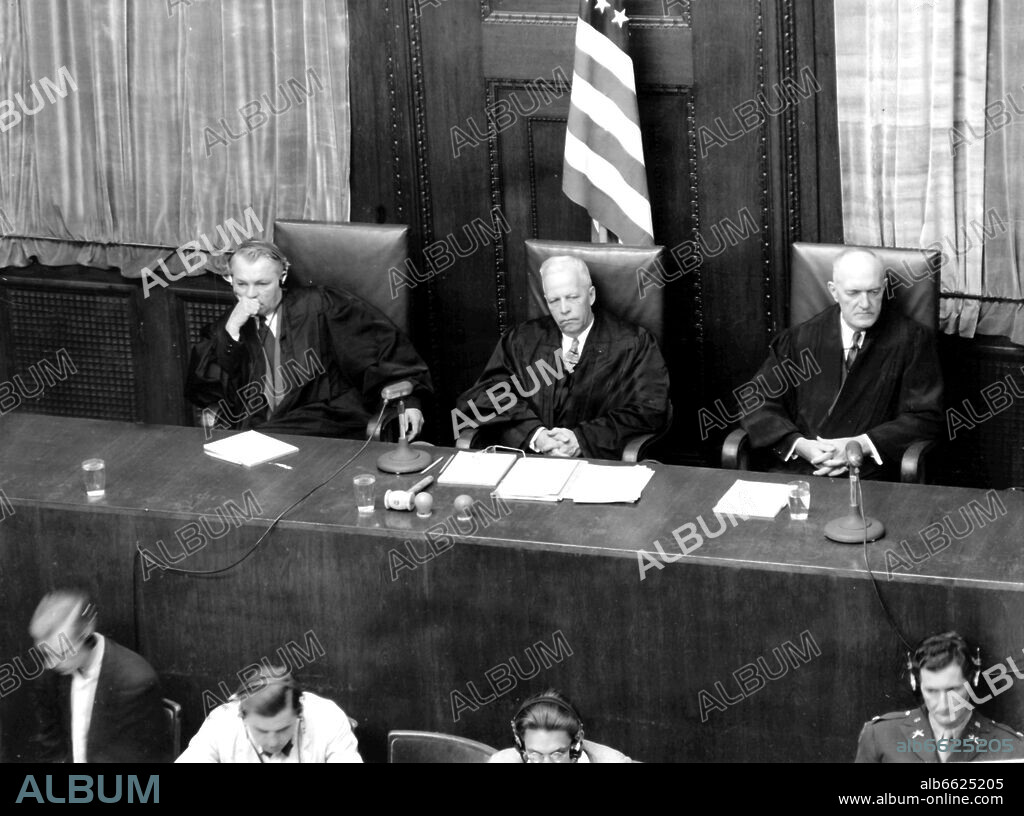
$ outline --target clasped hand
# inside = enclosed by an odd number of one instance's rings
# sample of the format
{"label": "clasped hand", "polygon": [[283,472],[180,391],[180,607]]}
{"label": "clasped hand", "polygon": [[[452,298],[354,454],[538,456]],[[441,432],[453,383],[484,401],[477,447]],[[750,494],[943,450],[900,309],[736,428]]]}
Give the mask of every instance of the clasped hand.
{"label": "clasped hand", "polygon": [[847,442],[858,441],[857,437],[826,439],[819,436],[815,441],[803,438],[796,444],[795,453],[817,467],[813,475],[826,476],[839,476],[847,471],[849,464],[846,455]]}
{"label": "clasped hand", "polygon": [[533,443],[538,452],[548,456],[567,458],[580,456],[580,448],[574,432],[568,429],[560,428],[553,429],[543,429],[538,432]]}

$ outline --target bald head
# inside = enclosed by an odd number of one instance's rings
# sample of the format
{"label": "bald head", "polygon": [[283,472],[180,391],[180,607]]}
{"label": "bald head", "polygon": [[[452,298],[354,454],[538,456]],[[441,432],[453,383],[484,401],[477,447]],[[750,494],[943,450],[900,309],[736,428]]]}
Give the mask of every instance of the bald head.
{"label": "bald head", "polygon": [[592,306],[597,298],[587,266],[581,259],[568,255],[551,257],[542,264],[540,271],[545,302],[552,317],[558,325],[562,333],[570,337],[577,337],[590,325],[593,319]]}
{"label": "bald head", "polygon": [[850,249],[840,254],[833,263],[833,279],[828,284],[829,292],[840,308],[842,319],[851,329],[863,331],[874,325],[880,315],[885,287],[885,268],[879,258],[870,251],[861,249]]}

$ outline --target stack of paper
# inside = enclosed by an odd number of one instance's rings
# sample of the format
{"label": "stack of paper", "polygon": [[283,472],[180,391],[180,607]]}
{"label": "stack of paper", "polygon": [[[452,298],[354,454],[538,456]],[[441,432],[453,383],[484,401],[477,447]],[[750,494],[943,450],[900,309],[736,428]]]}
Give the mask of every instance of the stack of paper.
{"label": "stack of paper", "polygon": [[249,467],[268,462],[299,450],[297,447],[252,430],[203,445],[204,451],[215,458]]}
{"label": "stack of paper", "polygon": [[508,471],[519,457],[514,453],[489,453],[481,451],[459,451],[445,468],[438,478],[438,484],[447,484],[494,487]]}
{"label": "stack of paper", "polygon": [[575,476],[565,491],[565,498],[569,498],[578,503],[633,503],[639,500],[644,489],[655,473],[652,469],[644,465],[630,466],[606,466],[584,462],[576,472]]}
{"label": "stack of paper", "polygon": [[578,467],[582,464],[579,460],[531,457],[519,459],[494,491],[494,495],[501,498],[546,501],[558,501],[563,497],[563,493],[569,480]]}
{"label": "stack of paper", "polygon": [[769,483],[737,480],[722,497],[713,509],[715,513],[752,518],[773,519],[779,511],[788,504],[789,487],[785,484]]}

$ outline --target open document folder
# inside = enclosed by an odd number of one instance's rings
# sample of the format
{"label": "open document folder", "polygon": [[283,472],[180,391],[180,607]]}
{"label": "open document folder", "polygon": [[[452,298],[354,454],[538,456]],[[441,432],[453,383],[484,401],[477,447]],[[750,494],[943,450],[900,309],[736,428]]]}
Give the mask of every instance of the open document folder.
{"label": "open document folder", "polygon": [[248,467],[259,465],[298,451],[297,447],[252,430],[203,445],[207,454],[219,459]]}
{"label": "open document folder", "polygon": [[543,501],[557,501],[568,499],[578,503],[632,503],[638,501],[643,490],[654,474],[653,470],[645,466],[602,466],[578,460],[532,457],[517,461],[492,494],[498,498]]}
{"label": "open document folder", "polygon": [[747,518],[774,519],[778,512],[788,504],[789,486],[784,484],[737,480],[725,493],[712,510],[716,513],[724,515],[742,516]]}

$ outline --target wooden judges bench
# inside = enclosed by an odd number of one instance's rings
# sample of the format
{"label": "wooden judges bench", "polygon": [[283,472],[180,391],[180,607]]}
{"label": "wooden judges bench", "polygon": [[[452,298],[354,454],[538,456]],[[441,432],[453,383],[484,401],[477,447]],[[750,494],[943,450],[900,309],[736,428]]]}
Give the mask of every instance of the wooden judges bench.
{"label": "wooden judges bench", "polygon": [[[509,502],[507,514],[481,490],[467,490],[499,515],[453,545],[437,537],[433,558],[422,531],[451,517],[456,489],[434,486],[434,518],[381,510],[361,519],[355,510],[350,477],[373,466],[384,445],[373,444],[350,466],[292,510],[250,558],[221,576],[199,578],[143,569],[135,545],[176,558],[194,549],[177,567],[212,570],[239,559],[278,514],[327,477],[359,448],[351,441],[291,437],[302,450],[283,461],[293,469],[267,465],[248,470],[203,455],[201,429],[136,425],[15,413],[0,419],[0,488],[7,500],[0,529],[0,662],[33,672],[27,621],[45,590],[75,584],[92,588],[100,605],[100,630],[144,655],[162,676],[165,695],[183,704],[185,743],[203,720],[204,706],[238,685],[238,671],[265,658],[289,656],[306,685],[336,700],[355,719],[363,758],[381,762],[389,729],[437,730],[507,748],[509,718],[523,696],[554,685],[578,701],[589,736],[645,761],[851,761],[861,724],[873,715],[913,705],[901,671],[906,656],[865,568],[863,547],[829,543],[822,535],[823,523],[846,510],[847,481],[814,479],[808,522],[744,520],[661,569],[649,565],[641,582],[637,554],[659,541],[669,557],[680,553],[671,531],[701,517],[712,534],[720,528],[711,509],[738,474],[726,471],[653,465],[658,472],[635,507]],[[882,600],[908,640],[953,627],[982,641],[985,667],[1012,656],[1024,667],[1024,559],[1021,554],[1024,501],[1019,494],[871,482],[863,487],[868,510],[888,524],[887,538],[866,548]],[[0,699],[7,760],[23,759],[31,715],[30,678]],[[919,559],[927,552],[918,532],[949,514],[959,531],[973,499],[976,530],[920,563],[912,565],[900,541]],[[80,485],[79,462],[95,455],[107,460],[107,497],[89,504]],[[1024,686],[1017,684],[986,705],[987,714],[1020,728],[1024,723]],[[378,509],[384,489],[415,480],[378,474]],[[892,547],[908,565],[887,576],[886,551]],[[977,510],[994,507],[997,518],[986,520]],[[232,501],[245,515],[223,513]]]}

